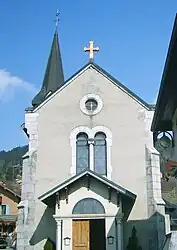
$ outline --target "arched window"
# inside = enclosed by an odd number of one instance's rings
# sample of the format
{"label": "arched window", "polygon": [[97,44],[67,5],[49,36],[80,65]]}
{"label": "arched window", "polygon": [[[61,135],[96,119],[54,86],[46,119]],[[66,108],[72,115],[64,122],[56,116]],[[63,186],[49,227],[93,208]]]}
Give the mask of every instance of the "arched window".
{"label": "arched window", "polygon": [[94,171],[99,174],[103,175],[107,175],[107,161],[106,138],[105,134],[101,132],[99,132],[95,135],[94,142]]}
{"label": "arched window", "polygon": [[98,200],[91,198],[85,198],[83,199],[76,203],[76,204],[73,209],[72,213],[75,214],[104,214],[105,212],[105,210],[103,206]]}
{"label": "arched window", "polygon": [[77,138],[76,145],[77,143],[76,150],[76,174],[84,170],[85,169],[89,168],[89,151],[88,138],[87,134],[83,133],[79,133],[77,136]]}

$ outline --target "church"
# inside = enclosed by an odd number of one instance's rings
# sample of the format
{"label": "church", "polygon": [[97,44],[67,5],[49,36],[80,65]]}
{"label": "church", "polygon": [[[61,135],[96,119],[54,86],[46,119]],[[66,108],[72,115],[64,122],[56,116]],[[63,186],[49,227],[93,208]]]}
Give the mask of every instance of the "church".
{"label": "church", "polygon": [[100,49],[94,46],[94,41],[89,41],[89,47],[84,49],[89,55],[88,63],[71,76],[68,80],[64,80],[64,74],[59,43],[59,35],[56,28],[41,90],[34,98],[31,106],[25,110],[25,120],[22,127],[29,140],[29,151],[23,158],[23,168],[21,201],[18,208],[19,210],[17,228],[17,250],[36,250],[46,249],[67,250],[124,250],[128,249],[139,250],[160,249],[166,235],[169,231],[169,217],[165,213],[165,204],[161,195],[161,179],[159,159],[159,154],[153,146],[153,138],[150,129],[155,106],[144,101],[98,65],[94,62],[94,53]]}

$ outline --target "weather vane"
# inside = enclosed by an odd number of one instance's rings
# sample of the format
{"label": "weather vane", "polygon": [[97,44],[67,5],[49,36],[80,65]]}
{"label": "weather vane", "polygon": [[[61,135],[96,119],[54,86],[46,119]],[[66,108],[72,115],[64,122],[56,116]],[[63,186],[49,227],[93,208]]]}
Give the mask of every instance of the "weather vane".
{"label": "weather vane", "polygon": [[58,29],[59,19],[59,13],[60,15],[58,8],[56,11],[56,17],[55,21],[56,27],[56,31]]}

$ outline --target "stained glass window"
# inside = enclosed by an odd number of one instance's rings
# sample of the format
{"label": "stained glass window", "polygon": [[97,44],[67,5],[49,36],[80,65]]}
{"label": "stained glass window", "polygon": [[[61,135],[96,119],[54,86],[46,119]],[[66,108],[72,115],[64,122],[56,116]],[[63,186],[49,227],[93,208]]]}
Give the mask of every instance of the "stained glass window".
{"label": "stained glass window", "polygon": [[97,108],[98,104],[96,100],[92,99],[88,99],[85,104],[85,105],[87,109],[87,110],[92,111],[93,111]]}
{"label": "stained glass window", "polygon": [[77,140],[76,145],[77,143],[76,152],[76,173],[78,173],[84,170],[85,169],[89,168],[89,151],[88,138],[87,134],[83,133],[79,133],[77,137]]}
{"label": "stained glass window", "polygon": [[73,214],[104,214],[105,212],[105,210],[103,206],[98,200],[91,198],[86,198],[81,200],[77,203],[76,204],[73,209]]}
{"label": "stained glass window", "polygon": [[103,175],[107,175],[107,161],[106,144],[106,137],[104,133],[100,132],[96,134],[94,140],[94,171],[99,174]]}

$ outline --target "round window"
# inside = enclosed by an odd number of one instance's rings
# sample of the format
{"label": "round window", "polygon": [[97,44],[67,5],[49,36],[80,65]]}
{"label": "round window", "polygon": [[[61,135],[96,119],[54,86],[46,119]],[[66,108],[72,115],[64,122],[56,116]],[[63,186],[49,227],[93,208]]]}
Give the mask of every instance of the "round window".
{"label": "round window", "polygon": [[87,110],[92,112],[95,111],[98,106],[98,104],[96,100],[94,99],[89,99],[85,102],[85,106]]}
{"label": "round window", "polygon": [[101,110],[103,106],[103,103],[101,99],[98,95],[92,94],[88,94],[84,96],[80,101],[80,108],[83,113],[87,115],[92,116],[98,114]]}

